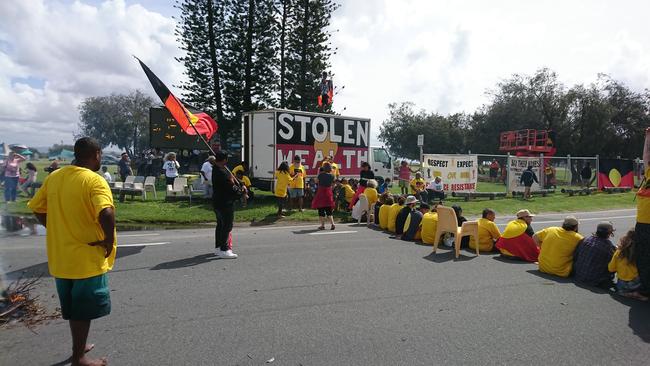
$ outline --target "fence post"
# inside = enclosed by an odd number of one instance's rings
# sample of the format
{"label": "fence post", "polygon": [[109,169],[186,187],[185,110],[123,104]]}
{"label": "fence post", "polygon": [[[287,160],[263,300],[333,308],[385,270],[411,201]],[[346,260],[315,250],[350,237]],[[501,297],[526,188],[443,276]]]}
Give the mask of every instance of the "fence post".
{"label": "fence post", "polygon": [[568,186],[571,187],[573,182],[573,173],[571,165],[571,156],[569,153],[567,156],[567,167],[565,170],[565,175],[568,174]]}
{"label": "fence post", "polygon": [[600,177],[599,179],[599,154],[597,154],[596,157],[596,188],[600,189],[599,181]]}
{"label": "fence post", "polygon": [[506,187],[506,194],[507,196],[510,191],[510,168],[509,170],[510,165],[510,161],[511,157],[509,152],[507,153],[506,168],[506,183],[505,181]]}

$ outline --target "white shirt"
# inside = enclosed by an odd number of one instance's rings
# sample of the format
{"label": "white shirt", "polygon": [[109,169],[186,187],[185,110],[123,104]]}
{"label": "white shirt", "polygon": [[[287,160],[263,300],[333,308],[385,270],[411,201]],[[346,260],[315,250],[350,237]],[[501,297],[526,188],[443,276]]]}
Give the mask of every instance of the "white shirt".
{"label": "white shirt", "polygon": [[176,161],[168,160],[163,164],[163,168],[165,172],[166,177],[170,178],[174,178],[178,177],[178,169],[181,165]]}
{"label": "white shirt", "polygon": [[107,171],[103,173],[103,175],[104,179],[109,183],[112,183],[113,181],[113,179],[111,175],[108,171]]}
{"label": "white shirt", "polygon": [[434,182],[436,181],[434,180],[432,181],[431,181],[427,187],[427,189],[433,190],[436,191],[442,191],[443,189],[443,185],[441,180],[439,183]]}
{"label": "white shirt", "polygon": [[203,163],[203,164],[200,171],[204,174],[208,181],[209,183],[211,180],[213,165],[208,161],[207,161]]}

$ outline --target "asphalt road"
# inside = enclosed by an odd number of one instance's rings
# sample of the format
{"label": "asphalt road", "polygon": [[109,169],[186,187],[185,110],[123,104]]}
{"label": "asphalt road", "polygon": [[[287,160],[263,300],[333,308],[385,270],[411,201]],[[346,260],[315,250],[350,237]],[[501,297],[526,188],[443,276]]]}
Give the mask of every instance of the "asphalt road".
{"label": "asphalt road", "polygon": [[[383,233],[354,225],[339,225],[336,231],[316,232],[314,226],[241,228],[235,230],[235,250],[241,257],[236,260],[219,260],[212,257],[213,231],[206,229],[129,232],[119,235],[118,259],[110,277],[113,314],[92,323],[90,341],[97,344],[93,356],[108,356],[111,365],[264,365],[271,359],[273,365],[439,365],[443,364],[584,365],[648,365],[650,361],[650,305],[575,285],[572,281],[549,277],[537,272],[537,265],[503,260],[494,255],[476,255],[463,251],[460,260],[453,260],[452,252],[446,248],[431,256],[431,247],[391,239]],[[0,331],[0,365],[52,365],[69,357],[70,342],[67,324],[60,320],[39,328],[37,335],[22,327]],[[44,236],[0,238],[0,258],[9,277],[46,271]],[[579,214],[582,233],[591,233],[602,218],[613,220],[619,236],[634,223],[634,209]],[[47,277],[38,292],[51,310],[57,305],[52,278]],[[538,215],[533,224],[536,229],[560,224],[564,214]]]}

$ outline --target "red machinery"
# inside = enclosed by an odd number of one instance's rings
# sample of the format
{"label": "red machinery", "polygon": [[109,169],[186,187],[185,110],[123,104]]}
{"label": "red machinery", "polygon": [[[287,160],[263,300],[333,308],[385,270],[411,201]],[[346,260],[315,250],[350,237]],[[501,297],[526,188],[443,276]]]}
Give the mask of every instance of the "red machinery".
{"label": "red machinery", "polygon": [[552,156],[556,153],[555,140],[555,135],[554,131],[546,130],[524,129],[525,130],[507,131],[500,133],[500,143],[499,150],[503,152],[510,152],[517,156],[538,156],[543,153],[546,156]]}

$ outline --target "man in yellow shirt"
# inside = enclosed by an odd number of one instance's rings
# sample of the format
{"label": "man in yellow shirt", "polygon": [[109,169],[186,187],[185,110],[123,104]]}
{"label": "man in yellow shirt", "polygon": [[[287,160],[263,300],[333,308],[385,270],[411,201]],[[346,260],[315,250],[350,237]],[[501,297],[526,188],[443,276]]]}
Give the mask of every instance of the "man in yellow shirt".
{"label": "man in yellow shirt", "polygon": [[379,226],[382,230],[386,230],[388,229],[388,225],[389,215],[391,210],[391,206],[395,203],[393,197],[389,196],[390,197],[387,197],[384,203],[380,208],[379,215]]}
{"label": "man in yellow shirt", "polygon": [[72,335],[73,353],[70,362],[74,365],[106,365],[106,359],[91,360],[84,354],[94,346],[86,344],[91,321],[109,314],[111,309],[110,295],[106,272],[113,268],[116,250],[116,240],[114,206],[112,194],[107,182],[96,172],[100,167],[102,153],[99,143],[91,138],[85,137],[76,141],[74,148],[75,164],[59,169],[48,176],[33,199],[29,201],[28,206],[35,214],[40,223],[47,228],[46,240],[49,272],[55,279],[63,319],[69,320]]}
{"label": "man in yellow shirt", "polygon": [[422,238],[422,242],[426,244],[433,245],[435,240],[436,230],[437,232],[438,215],[436,211],[436,206],[438,205],[433,205],[430,212],[423,215],[422,222],[422,230],[421,234]]}
{"label": "man in yellow shirt", "polygon": [[532,238],[539,247],[540,245],[539,264],[539,270],[542,272],[563,277],[568,277],[571,273],[573,265],[573,256],[576,248],[583,238],[578,232],[579,221],[573,216],[569,216],[564,219],[562,227],[550,227],[537,232]]}
{"label": "man in yellow shirt", "polygon": [[304,167],[301,163],[301,156],[296,155],[290,168],[290,174],[293,179],[290,183],[288,192],[289,198],[291,202],[289,207],[298,207],[299,211],[303,213],[303,206],[305,179],[306,175],[306,171]]}
{"label": "man in yellow shirt", "polygon": [[415,174],[415,177],[410,182],[411,193],[419,200],[423,202],[428,202],[426,194],[426,181],[422,177],[421,173],[419,172]]}
{"label": "man in yellow shirt", "polygon": [[401,196],[400,196],[397,201],[397,202],[392,205],[391,205],[388,217],[388,222],[387,226],[389,232],[394,233],[396,232],[396,224],[397,216],[403,207],[405,203],[405,197]]}
{"label": "man in yellow shirt", "polygon": [[[493,251],[495,242],[502,236],[497,226],[494,222],[496,216],[494,211],[486,208],[482,213],[482,217],[478,221],[478,243],[480,251]],[[469,246],[472,250],[476,248],[474,240],[470,240]]]}

